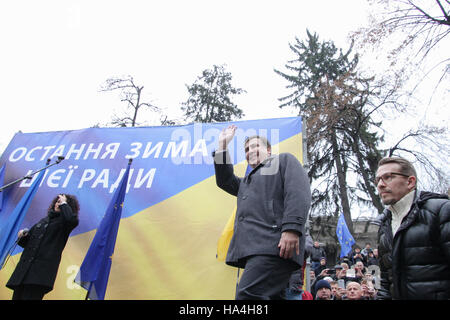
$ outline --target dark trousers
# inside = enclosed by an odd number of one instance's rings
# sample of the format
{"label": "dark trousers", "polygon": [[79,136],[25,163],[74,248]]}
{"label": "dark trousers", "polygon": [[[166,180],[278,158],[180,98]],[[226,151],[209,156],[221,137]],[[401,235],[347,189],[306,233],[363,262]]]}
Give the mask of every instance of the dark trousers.
{"label": "dark trousers", "polygon": [[13,297],[12,295],[12,300],[42,300],[44,295],[48,292],[48,288],[46,287],[41,286],[37,285],[33,285],[29,284],[31,285],[23,285],[17,286],[14,290]]}
{"label": "dark trousers", "polygon": [[252,256],[247,259],[244,272],[239,282],[236,294],[236,300],[268,300],[283,299],[285,290],[288,286],[288,284],[291,274],[300,267],[299,265],[290,260],[283,259],[277,256],[262,255],[260,256]]}

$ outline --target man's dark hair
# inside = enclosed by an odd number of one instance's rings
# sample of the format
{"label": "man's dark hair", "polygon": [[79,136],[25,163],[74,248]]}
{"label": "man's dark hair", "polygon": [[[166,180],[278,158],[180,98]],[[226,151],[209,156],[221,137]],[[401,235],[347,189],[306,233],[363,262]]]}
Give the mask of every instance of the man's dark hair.
{"label": "man's dark hair", "polygon": [[248,137],[245,139],[244,146],[252,139],[256,138],[260,140],[267,148],[271,148],[271,144],[270,143],[267,139],[266,137],[257,135],[253,135],[253,136]]}

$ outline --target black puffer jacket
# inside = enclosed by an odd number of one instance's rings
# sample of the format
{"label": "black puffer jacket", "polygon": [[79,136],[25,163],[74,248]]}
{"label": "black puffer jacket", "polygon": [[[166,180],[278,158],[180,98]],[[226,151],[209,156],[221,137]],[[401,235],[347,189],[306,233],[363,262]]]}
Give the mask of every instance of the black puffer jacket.
{"label": "black puffer jacket", "polygon": [[443,195],[427,192],[416,192],[415,199],[409,212],[402,222],[394,238],[392,232],[391,225],[392,215],[388,209],[380,216],[380,227],[378,235],[378,245],[381,276],[381,287],[377,295],[377,299],[413,299],[417,300],[430,299],[450,299],[450,202],[447,195]]}

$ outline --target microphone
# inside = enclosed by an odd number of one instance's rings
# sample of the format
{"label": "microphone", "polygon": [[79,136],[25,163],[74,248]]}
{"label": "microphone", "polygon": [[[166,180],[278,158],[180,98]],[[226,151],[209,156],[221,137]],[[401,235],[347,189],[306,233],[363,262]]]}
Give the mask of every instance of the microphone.
{"label": "microphone", "polygon": [[26,236],[28,234],[29,230],[28,228],[24,228],[23,230],[22,228],[22,236],[20,237]]}

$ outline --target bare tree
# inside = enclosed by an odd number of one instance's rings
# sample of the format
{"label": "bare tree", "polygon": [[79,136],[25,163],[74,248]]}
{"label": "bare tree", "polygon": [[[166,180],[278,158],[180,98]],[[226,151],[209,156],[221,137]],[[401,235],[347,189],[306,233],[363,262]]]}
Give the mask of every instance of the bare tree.
{"label": "bare tree", "polygon": [[377,11],[377,18],[372,17],[373,21],[369,27],[360,29],[357,33],[364,33],[366,37],[366,42],[377,42],[381,37],[385,37],[396,32],[402,32],[405,36],[404,40],[399,44],[402,46],[410,45],[416,41],[421,41],[421,45],[420,49],[425,55],[446,37],[450,34],[450,1],[434,0],[425,1],[409,0],[368,0],[371,5],[375,7],[380,4],[383,8],[381,12]]}
{"label": "bare tree", "polygon": [[[407,53],[409,62],[413,68],[417,68],[417,65],[422,63],[432,50],[437,50],[438,45],[450,35],[450,1],[446,0],[429,0],[425,1],[415,0],[368,0],[376,12],[376,16],[372,16],[372,22],[368,27],[362,28],[355,32],[350,36],[354,39],[359,38],[361,42],[361,46],[371,45],[380,48],[380,44],[385,40],[391,45],[395,43],[391,49],[385,51],[391,65],[395,65],[399,60],[401,64],[405,64],[405,60],[398,58],[399,53],[404,51],[408,48],[412,50],[413,54]],[[437,85],[439,85],[443,78],[450,73],[450,56],[448,52],[427,72],[431,72],[438,68],[444,69]]]}
{"label": "bare tree", "polygon": [[421,178],[418,183],[436,192],[446,193],[450,186],[450,178],[448,173],[445,168],[449,164],[439,162],[446,161],[450,158],[449,141],[446,129],[433,126],[429,126],[423,125],[416,129],[410,130],[403,135],[394,145],[387,150],[387,156],[392,156],[396,155],[411,158],[417,163],[417,167],[422,170]]}
{"label": "bare tree", "polygon": [[147,108],[155,112],[160,110],[158,107],[148,102],[143,102],[143,92],[144,86],[140,86],[136,84],[132,76],[128,75],[123,77],[115,77],[107,79],[105,83],[101,87],[100,91],[104,92],[107,91],[115,91],[119,89],[121,101],[127,103],[127,109],[131,109],[131,113],[129,115],[121,116],[114,115],[111,124],[116,126],[125,127],[129,126],[134,127],[138,125],[137,118],[139,110],[143,108]]}
{"label": "bare tree", "polygon": [[[447,85],[450,72],[450,55],[448,50],[443,49],[448,42],[448,37],[450,33],[450,0],[368,0],[372,7],[373,14],[371,23],[350,35],[362,57],[372,57],[369,61],[375,65],[377,77],[391,86],[394,95],[384,95],[389,98],[387,102],[394,108],[384,109],[383,113],[390,113],[398,122],[402,116],[420,116],[420,112],[428,113],[432,101],[440,86],[443,99],[448,95]],[[449,177],[446,171],[449,154],[448,145],[449,141],[448,129],[427,124],[423,121],[417,125],[415,121],[410,124],[416,126],[409,129],[405,129],[402,136],[396,141],[385,143],[385,150],[380,150],[384,156],[395,155],[405,157],[414,162],[417,168],[422,174],[421,181],[424,187],[438,192],[445,191],[449,184]],[[401,128],[384,128],[386,133],[397,131]],[[442,110],[442,105],[437,105],[438,110]],[[428,105],[423,100],[430,99]],[[379,121],[383,121],[387,118],[383,117]],[[423,90],[417,90],[420,86]],[[373,58],[377,59],[375,64]]]}

